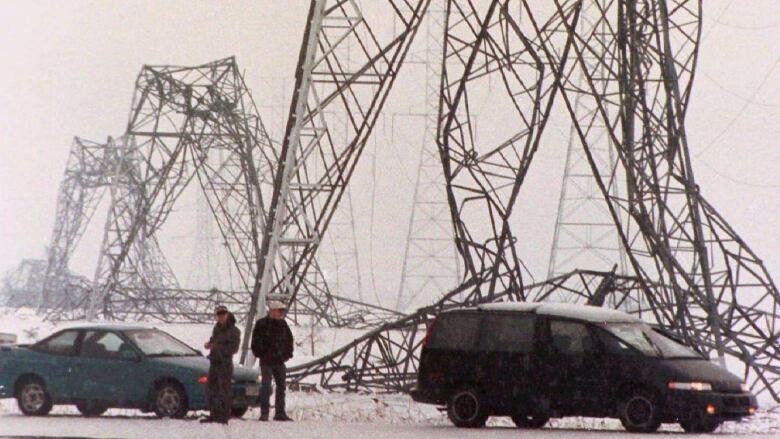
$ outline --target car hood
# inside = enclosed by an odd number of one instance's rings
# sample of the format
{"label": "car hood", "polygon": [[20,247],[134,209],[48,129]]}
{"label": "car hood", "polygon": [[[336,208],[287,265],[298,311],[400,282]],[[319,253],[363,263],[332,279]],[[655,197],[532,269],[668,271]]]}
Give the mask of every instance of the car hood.
{"label": "car hood", "polygon": [[742,381],[735,375],[711,361],[704,359],[668,359],[663,361],[670,373],[671,379],[680,381],[689,382],[694,381],[711,383],[715,391],[740,391]]}
{"label": "car hood", "polygon": [[[210,362],[207,358],[199,356],[190,356],[186,357],[153,357],[152,360],[170,367],[180,367],[207,374],[210,366]],[[257,370],[241,366],[234,366],[233,380],[237,382],[248,381],[256,381],[259,374]]]}

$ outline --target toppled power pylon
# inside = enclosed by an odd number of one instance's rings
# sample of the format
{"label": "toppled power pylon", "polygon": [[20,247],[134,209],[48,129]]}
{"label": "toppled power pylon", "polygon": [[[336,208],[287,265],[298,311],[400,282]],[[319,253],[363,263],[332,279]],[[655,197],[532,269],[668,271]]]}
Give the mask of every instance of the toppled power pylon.
{"label": "toppled power pylon", "polygon": [[[291,370],[298,381],[318,374],[324,387],[338,386],[333,371],[344,369],[348,386],[400,390],[407,389],[414,377],[421,329],[433,313],[454,302],[458,305],[500,301],[548,300],[552,297],[539,291],[563,289],[571,301],[623,308],[676,333],[690,344],[718,357],[733,356],[744,364],[744,378],[753,389],[780,401],[780,308],[778,290],[762,262],[703,196],[694,178],[685,125],[685,119],[699,47],[702,4],[697,0],[555,0],[530,6],[525,2],[448,0],[439,112],[438,141],[457,246],[465,268],[465,283],[435,305],[385,325],[331,355]],[[523,245],[513,231],[513,211],[553,108],[557,105],[570,114],[576,141],[584,153],[627,260],[627,276],[594,272],[600,287],[589,291],[590,282],[570,283],[582,273],[577,271],[530,285],[524,284]],[[491,96],[491,110],[515,122],[498,128],[512,127],[514,131],[495,143],[479,137],[469,111],[470,96],[485,90],[491,81],[501,85]],[[595,152],[608,144],[614,154],[616,168],[603,176]],[[584,10],[589,12],[590,26],[578,26]],[[584,119],[575,102],[594,110]],[[603,142],[591,135],[593,129],[605,130]],[[326,1],[312,1],[312,8],[324,8]],[[620,181],[625,191],[612,190]],[[395,3],[388,0],[388,15]]]}
{"label": "toppled power pylon", "polygon": [[[277,148],[267,134],[234,59],[228,58],[195,67],[145,66],[138,78],[127,129],[124,135],[100,144],[77,139],[74,143],[58,201],[57,216],[41,297],[42,308],[53,318],[159,319],[169,321],[200,321],[208,319],[215,303],[231,304],[239,318],[246,318],[251,297],[259,290],[259,251],[267,214],[267,200],[272,191],[278,157]],[[192,290],[181,288],[160,247],[157,236],[185,188],[196,183],[205,197],[240,284],[236,291]],[[332,295],[315,261],[292,308],[294,316],[333,326],[366,326],[394,315],[391,311]],[[51,291],[64,285],[61,279],[73,251],[103,193],[110,195],[103,242],[93,283],[76,297],[66,295],[67,300],[53,303],[48,298]]]}

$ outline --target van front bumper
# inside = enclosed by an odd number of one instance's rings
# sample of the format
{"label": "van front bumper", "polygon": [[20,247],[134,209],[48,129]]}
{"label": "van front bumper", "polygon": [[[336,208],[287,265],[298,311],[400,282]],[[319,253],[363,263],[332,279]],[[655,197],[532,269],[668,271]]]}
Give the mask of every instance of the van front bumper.
{"label": "van front bumper", "polygon": [[755,413],[758,407],[756,397],[750,393],[730,393],[683,391],[671,391],[668,397],[667,408],[677,418],[684,418],[703,415],[720,420],[737,420]]}

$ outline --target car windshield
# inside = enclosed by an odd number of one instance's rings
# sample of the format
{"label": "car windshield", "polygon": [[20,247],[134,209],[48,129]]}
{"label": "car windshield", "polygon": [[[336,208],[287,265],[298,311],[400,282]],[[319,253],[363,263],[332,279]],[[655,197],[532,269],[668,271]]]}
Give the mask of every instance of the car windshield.
{"label": "car windshield", "polygon": [[672,358],[691,358],[700,359],[701,356],[688,347],[652,329],[649,325],[642,323],[611,323],[603,326],[615,336],[639,350],[646,355],[654,357],[671,359]]}
{"label": "car windshield", "polygon": [[166,333],[158,330],[129,330],[124,332],[137,346],[146,356],[197,356],[201,355],[197,351]]}

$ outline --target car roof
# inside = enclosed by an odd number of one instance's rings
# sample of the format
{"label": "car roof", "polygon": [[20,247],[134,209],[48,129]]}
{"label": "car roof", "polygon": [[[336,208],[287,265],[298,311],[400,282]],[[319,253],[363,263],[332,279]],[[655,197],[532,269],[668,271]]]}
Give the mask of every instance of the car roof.
{"label": "car roof", "polygon": [[78,323],[61,328],[57,328],[56,333],[65,330],[71,330],[75,329],[84,330],[123,330],[146,329],[157,329],[152,327],[137,323]]}
{"label": "car roof", "polygon": [[612,322],[629,322],[633,323],[642,322],[639,318],[617,310],[606,308],[585,305],[551,302],[506,302],[502,303],[494,303],[479,305],[473,308],[459,308],[462,309],[469,309],[483,311],[493,311],[526,312],[541,315],[577,319],[595,323]]}

